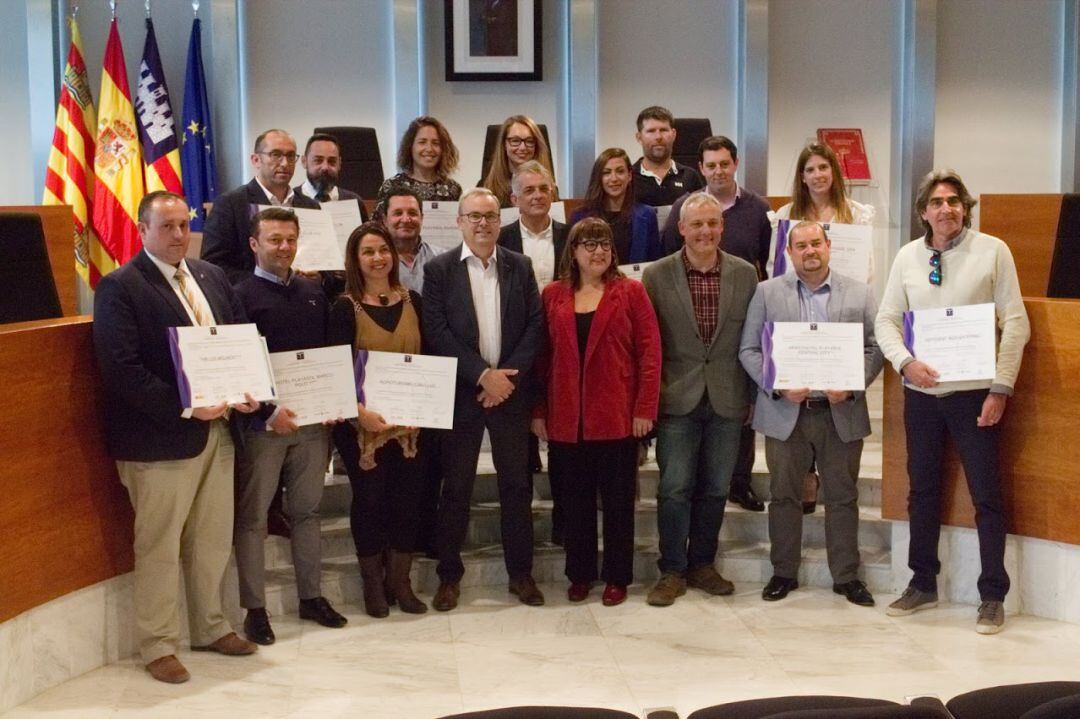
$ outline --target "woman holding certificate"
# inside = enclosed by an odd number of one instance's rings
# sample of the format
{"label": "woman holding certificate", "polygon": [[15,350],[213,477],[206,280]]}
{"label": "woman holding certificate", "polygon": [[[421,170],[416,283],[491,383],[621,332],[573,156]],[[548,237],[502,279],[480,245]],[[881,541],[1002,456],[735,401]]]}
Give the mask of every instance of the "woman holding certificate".
{"label": "woman holding certificate", "polygon": [[[650,432],[658,412],[661,352],[658,322],[642,283],[622,276],[610,226],[599,218],[585,218],[572,227],[561,263],[560,280],[549,284],[542,293],[548,332],[547,349],[538,361],[538,374],[547,387],[534,411],[533,433],[548,441],[553,463],[565,468],[564,479],[566,574],[571,583],[567,594],[571,602],[584,601],[598,576],[606,582],[602,604],[610,607],[624,602],[633,572],[634,504],[638,440]],[[604,567],[597,573],[597,490],[603,502]]]}
{"label": "woman holding certificate", "polygon": [[[977,584],[981,600],[975,629],[981,634],[1000,632],[1005,620],[1003,601],[1011,585],[1004,564],[1007,525],[999,475],[998,455],[999,425],[1017,378],[1030,328],[1012,255],[1004,241],[971,229],[971,208],[977,203],[954,170],[939,170],[926,175],[920,186],[915,205],[926,235],[903,246],[895,257],[874,327],[884,356],[904,378],[904,419],[908,460],[910,533],[908,566],[914,574],[907,589],[886,611],[891,616],[901,616],[936,606],[942,475],[946,438],[951,436],[958,451],[973,504],[982,567]],[[968,349],[985,339],[985,355]],[[973,321],[966,317],[983,313],[984,319]],[[983,372],[971,372],[971,366],[985,367]]]}
{"label": "woman holding certificate", "polygon": [[397,162],[401,172],[385,180],[379,189],[377,211],[380,215],[386,211],[386,198],[395,189],[404,187],[413,191],[421,201],[457,201],[462,191],[461,186],[450,177],[458,167],[459,153],[444,125],[434,117],[420,116],[411,122],[401,140],[398,151]]}
{"label": "woman holding certificate", "polygon": [[[346,423],[335,425],[335,443],[343,459],[352,488],[351,527],[361,571],[365,612],[374,617],[385,617],[389,613],[388,598],[408,613],[424,613],[428,607],[414,595],[409,578],[416,535],[422,488],[422,465],[417,456],[419,429],[388,424],[382,416],[358,403],[359,427]],[[378,222],[367,222],[352,232],[347,243],[345,262],[346,289],[331,308],[330,325],[331,344],[351,344],[355,353],[363,350],[419,354],[421,349],[420,320],[420,296],[404,287],[399,280],[397,252],[389,232]]]}

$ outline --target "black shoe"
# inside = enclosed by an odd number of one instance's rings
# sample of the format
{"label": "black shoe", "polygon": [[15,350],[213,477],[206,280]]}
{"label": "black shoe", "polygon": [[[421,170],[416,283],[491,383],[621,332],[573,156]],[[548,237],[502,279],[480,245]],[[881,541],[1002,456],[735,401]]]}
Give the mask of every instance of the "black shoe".
{"label": "black shoe", "polygon": [[340,628],[346,625],[347,619],[333,609],[330,603],[322,596],[300,601],[299,608],[299,615],[301,619],[312,620],[325,627]]}
{"label": "black shoe", "polygon": [[740,489],[731,491],[729,495],[728,500],[746,510],[754,512],[761,512],[765,510],[765,503],[755,495],[752,488],[748,487],[744,490]]}
{"label": "black shoe", "polygon": [[834,584],[833,589],[834,593],[840,594],[844,595],[849,602],[861,606],[875,606],[875,601],[863,582],[859,580],[854,580],[841,584]]}
{"label": "black shoe", "polygon": [[276,639],[268,618],[268,614],[265,608],[259,608],[255,609],[249,609],[246,614],[243,627],[246,638],[250,641],[260,645],[273,645]]}
{"label": "black shoe", "polygon": [[816,502],[810,502],[802,501],[802,511],[804,515],[809,515],[813,514],[816,510]]}
{"label": "black shoe", "polygon": [[774,575],[762,591],[762,598],[766,601],[778,601],[784,599],[790,591],[798,588],[798,580],[786,578]]}

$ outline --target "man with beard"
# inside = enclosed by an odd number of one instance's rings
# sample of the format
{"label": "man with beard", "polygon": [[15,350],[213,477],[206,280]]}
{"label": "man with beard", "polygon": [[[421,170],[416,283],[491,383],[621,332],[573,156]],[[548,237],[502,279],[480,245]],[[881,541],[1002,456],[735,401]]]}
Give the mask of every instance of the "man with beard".
{"label": "man with beard", "polygon": [[307,179],[304,183],[294,188],[294,192],[320,202],[347,200],[356,200],[360,207],[361,219],[366,222],[369,218],[361,197],[356,193],[338,186],[341,167],[341,157],[340,144],[334,136],[323,133],[316,133],[308,139],[301,161],[306,173]]}
{"label": "man with beard", "polygon": [[639,113],[636,123],[637,127],[636,139],[642,147],[642,157],[632,166],[636,201],[651,206],[669,206],[682,195],[702,188],[706,185],[698,172],[691,167],[674,161],[672,155],[676,134],[673,115],[668,109],[660,106],[650,106]]}

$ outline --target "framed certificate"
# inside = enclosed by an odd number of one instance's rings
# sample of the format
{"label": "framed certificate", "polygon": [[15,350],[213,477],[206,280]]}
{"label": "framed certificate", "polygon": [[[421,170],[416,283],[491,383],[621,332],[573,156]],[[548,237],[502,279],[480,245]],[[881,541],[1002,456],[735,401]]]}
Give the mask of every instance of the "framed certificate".
{"label": "framed certificate", "polygon": [[762,388],[769,390],[793,389],[865,391],[863,328],[862,323],[806,322],[765,322],[762,331]]}
{"label": "framed certificate", "polygon": [[331,421],[339,418],[350,419],[358,416],[356,401],[351,347],[346,344],[328,347],[273,353],[269,357],[278,393],[278,404],[289,409],[296,414],[295,423],[300,426]]}
{"label": "framed certificate", "polygon": [[925,309],[905,312],[903,330],[904,344],[912,355],[939,373],[938,382],[993,379],[996,374],[996,316],[994,303],[987,303],[946,308]]}
{"label": "framed certificate", "polygon": [[255,324],[214,326],[186,326],[169,328],[170,347],[179,389],[181,403],[184,408],[213,406],[222,402],[243,403],[247,392],[258,401],[274,400],[276,396],[276,388],[265,343]]}
{"label": "framed certificate", "polygon": [[388,424],[443,429],[451,429],[453,425],[457,362],[457,358],[360,350],[357,354],[354,371],[355,375],[356,400],[369,410],[380,413]]}

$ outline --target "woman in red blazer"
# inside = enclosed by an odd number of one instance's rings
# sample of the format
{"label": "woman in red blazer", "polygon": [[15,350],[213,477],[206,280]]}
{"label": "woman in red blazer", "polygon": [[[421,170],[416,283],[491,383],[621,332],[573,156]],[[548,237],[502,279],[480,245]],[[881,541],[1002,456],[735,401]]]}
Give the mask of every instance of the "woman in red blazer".
{"label": "woman in red blazer", "polygon": [[547,322],[548,344],[538,363],[539,376],[546,382],[545,391],[534,412],[533,433],[549,442],[550,465],[561,467],[564,475],[566,574],[571,583],[568,593],[570,601],[584,601],[592,584],[597,578],[597,489],[603,501],[604,560],[600,576],[606,583],[602,602],[609,607],[623,602],[633,577],[634,505],[638,439],[650,433],[658,410],[661,352],[657,318],[642,284],[620,273],[610,227],[601,219],[588,217],[572,227],[560,265],[560,280],[549,284],[542,293]]}

